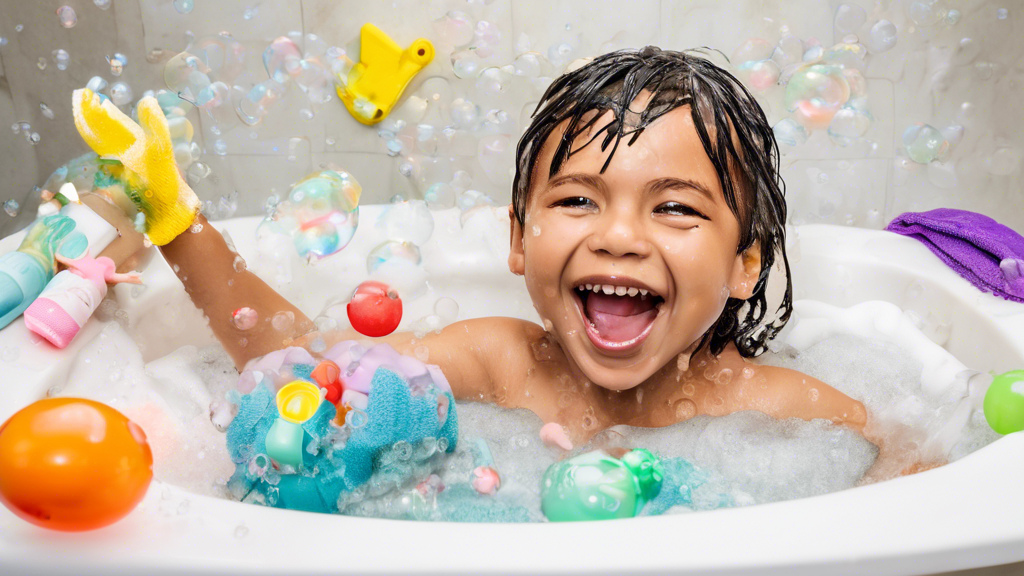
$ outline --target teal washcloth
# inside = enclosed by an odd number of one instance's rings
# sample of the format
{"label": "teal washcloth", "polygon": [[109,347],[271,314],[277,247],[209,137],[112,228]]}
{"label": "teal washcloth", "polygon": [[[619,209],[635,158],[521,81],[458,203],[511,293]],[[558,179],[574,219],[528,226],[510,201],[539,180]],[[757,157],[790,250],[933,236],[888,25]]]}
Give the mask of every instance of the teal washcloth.
{"label": "teal washcloth", "polygon": [[[312,418],[301,426],[305,429],[303,470],[295,474],[277,474],[272,471],[262,476],[254,476],[250,470],[251,460],[265,453],[265,436],[279,415],[272,394],[263,383],[241,398],[238,414],[227,430],[228,451],[237,468],[228,486],[233,495],[240,500],[248,499],[254,491],[262,495],[264,504],[277,507],[320,512],[337,512],[338,497],[366,483],[373,473],[380,454],[402,440],[414,447],[445,438],[448,453],[455,449],[458,436],[458,424],[452,394],[432,387],[422,396],[413,396],[405,379],[389,369],[379,367],[374,374],[366,412],[366,424],[352,430],[343,448],[331,448],[321,445],[331,432],[331,422],[337,414],[334,406],[324,401]],[[442,424],[438,404],[447,404],[447,417]]]}

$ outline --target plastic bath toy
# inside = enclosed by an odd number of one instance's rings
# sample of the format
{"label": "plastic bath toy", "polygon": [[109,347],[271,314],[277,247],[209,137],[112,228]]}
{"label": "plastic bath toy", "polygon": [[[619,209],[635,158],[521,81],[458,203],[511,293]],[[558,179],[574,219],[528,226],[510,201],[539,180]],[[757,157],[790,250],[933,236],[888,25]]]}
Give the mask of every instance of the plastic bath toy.
{"label": "plastic bath toy", "polygon": [[542,480],[542,511],[550,521],[578,521],[637,517],[645,504],[657,496],[661,489],[663,474],[661,460],[646,449],[634,449],[618,460],[602,450],[589,452],[555,464],[548,468]]}
{"label": "plastic bath toy", "polygon": [[62,349],[70,343],[93,314],[107,293],[107,283],[125,282],[138,284],[142,282],[136,274],[116,274],[114,261],[107,257],[93,258],[87,255],[75,260],[69,260],[58,254],[56,259],[69,268],[57,274],[47,285],[45,290],[24,312],[26,327],[45,338],[55,346]]}
{"label": "plastic bath toy", "polygon": [[396,291],[381,282],[368,281],[360,284],[346,308],[348,316],[353,328],[361,334],[372,337],[380,337],[391,333],[398,327],[402,316],[402,302]]}
{"label": "plastic bath toy", "polygon": [[302,465],[303,438],[305,433],[301,425],[310,419],[316,412],[322,400],[319,388],[314,384],[306,381],[296,380],[284,386],[277,392],[276,402],[280,416],[273,424],[268,432],[265,440],[267,453],[277,464],[291,466],[297,470]]}
{"label": "plastic bath toy", "polygon": [[0,328],[4,327],[23,313],[43,290],[55,273],[55,254],[62,242],[76,228],[76,223],[70,218],[61,214],[55,214],[40,219],[30,228],[18,249],[0,256]]}
{"label": "plastic bath toy", "polygon": [[998,433],[1004,435],[1024,430],[1024,370],[1014,370],[995,377],[985,394],[983,408],[986,419],[991,428]]}
{"label": "plastic bath toy", "polygon": [[361,29],[360,60],[345,76],[339,75],[338,95],[354,118],[363,124],[373,125],[387,117],[411,79],[433,59],[434,47],[428,40],[421,38],[416,40],[405,50],[373,24],[367,23]]}
{"label": "plastic bath toy", "polygon": [[127,515],[143,499],[152,478],[152,454],[143,430],[119,412],[104,404],[78,398],[49,398],[34,403],[14,414],[0,429],[0,501],[21,518],[41,527],[64,531],[81,531],[99,528],[113,523]]}

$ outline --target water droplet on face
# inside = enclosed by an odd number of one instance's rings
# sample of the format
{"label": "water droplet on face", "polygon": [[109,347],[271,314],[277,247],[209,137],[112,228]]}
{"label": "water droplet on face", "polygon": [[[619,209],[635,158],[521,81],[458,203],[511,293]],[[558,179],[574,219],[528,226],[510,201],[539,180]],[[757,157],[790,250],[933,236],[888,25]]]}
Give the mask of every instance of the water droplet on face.
{"label": "water droplet on face", "polygon": [[687,420],[694,417],[696,414],[696,405],[691,399],[682,399],[676,402],[674,411],[675,417],[679,420]]}
{"label": "water droplet on face", "polygon": [[811,388],[813,389],[808,390],[808,397],[810,401],[814,402],[818,400],[819,398],[819,392],[817,389]]}
{"label": "water droplet on face", "polygon": [[271,320],[271,324],[274,329],[281,332],[288,330],[293,326],[295,317],[294,313],[290,311],[283,311],[275,314]]}

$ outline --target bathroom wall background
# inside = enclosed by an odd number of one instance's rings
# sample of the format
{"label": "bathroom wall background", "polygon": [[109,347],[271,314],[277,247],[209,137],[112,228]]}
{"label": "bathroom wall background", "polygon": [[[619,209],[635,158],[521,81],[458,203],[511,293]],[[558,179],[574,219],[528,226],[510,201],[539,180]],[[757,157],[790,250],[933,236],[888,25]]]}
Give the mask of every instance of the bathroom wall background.
{"label": "bathroom wall background", "polygon": [[[136,101],[146,91],[166,88],[162,75],[168,59],[202,38],[228,31],[246,50],[246,71],[233,82],[242,93],[268,78],[261,55],[274,38],[293,32],[318,35],[327,45],[355,51],[361,24],[372,21],[404,47],[420,36],[434,42],[435,60],[409,85],[402,100],[417,94],[431,106],[425,119],[440,129],[452,124],[452,99],[476,97],[480,116],[502,108],[509,118],[491,127],[500,137],[464,142],[465,132],[452,132],[451,160],[438,158],[423,178],[449,178],[455,168],[472,174],[472,186],[502,203],[509,202],[513,147],[547,79],[512,78],[499,96],[480,96],[488,87],[473,78],[458,78],[453,70],[452,51],[436,22],[451,11],[463,11],[472,23],[488,22],[500,32],[483,55],[481,67],[511,65],[519,54],[532,50],[552,59],[555,74],[572,60],[615,49],[653,44],[666,48],[713,47],[735,60],[765,49],[754,37],[773,45],[789,33],[811,48],[815,37],[825,51],[845,38],[869,47],[861,64],[869,123],[851,127],[862,136],[845,140],[817,129],[804,144],[780,145],[792,224],[822,222],[880,228],[899,212],[947,206],[981,212],[1024,232],[1024,195],[1021,166],[1024,149],[1024,4],[1015,0],[799,0],[631,0],[428,0],[366,2],[327,0],[196,0],[188,14],[181,11],[193,0],[121,0],[0,0],[0,202],[13,199],[21,205],[16,216],[0,214],[0,237],[14,232],[32,221],[38,203],[36,190],[56,168],[87,149],[74,129],[69,95],[97,75],[129,85]],[[188,113],[208,176],[196,180],[202,169],[192,171],[193,187],[202,199],[212,201],[216,217],[260,214],[269,195],[286,194],[292,182],[330,162],[351,172],[363,186],[363,203],[385,202],[394,195],[422,197],[425,186],[401,174],[406,155],[389,156],[385,138],[354,120],[335,95],[326,103],[313,105],[294,83],[257,127],[235,122],[216,135],[212,120],[195,109]],[[948,150],[933,162],[918,163],[904,141],[904,131],[917,123],[930,124],[948,137]],[[785,86],[774,83],[757,92],[773,126],[791,116],[785,105]],[[121,77],[113,78],[106,58],[118,52],[128,57]],[[78,20],[72,28],[63,28],[57,10],[70,5]],[[60,48],[69,54],[66,70],[59,69],[53,54]],[[30,123],[29,135],[7,128],[20,122]]]}

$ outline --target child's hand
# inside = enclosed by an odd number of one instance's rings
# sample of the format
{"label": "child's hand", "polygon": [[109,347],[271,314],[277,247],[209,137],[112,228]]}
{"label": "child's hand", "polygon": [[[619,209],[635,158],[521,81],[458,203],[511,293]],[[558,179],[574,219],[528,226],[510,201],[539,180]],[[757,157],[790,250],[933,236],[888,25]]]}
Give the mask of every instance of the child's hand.
{"label": "child's hand", "polygon": [[125,192],[145,216],[144,229],[154,245],[165,245],[191,226],[200,208],[200,201],[182,178],[175,163],[173,149],[166,119],[155,98],[149,97],[140,100],[137,107],[139,121],[138,125],[109,101],[101,102],[99,97],[86,88],[74,91],[73,106],[76,127],[87,144],[99,155],[117,159],[124,167]]}

